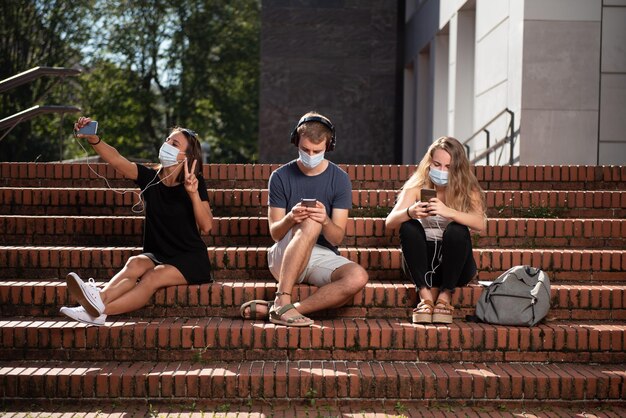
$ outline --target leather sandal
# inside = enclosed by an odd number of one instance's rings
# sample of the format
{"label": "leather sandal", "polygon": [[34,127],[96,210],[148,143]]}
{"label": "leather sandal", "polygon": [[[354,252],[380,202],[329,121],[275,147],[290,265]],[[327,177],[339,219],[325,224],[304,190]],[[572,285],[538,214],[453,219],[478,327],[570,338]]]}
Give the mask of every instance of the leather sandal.
{"label": "leather sandal", "polygon": [[270,322],[279,325],[291,326],[302,327],[314,325],[314,321],[309,318],[305,316],[300,314],[290,318],[282,319],[282,315],[287,312],[291,310],[297,310],[293,304],[288,304],[281,307],[277,310],[270,310],[269,317]]}
{"label": "leather sandal", "polygon": [[[243,303],[240,308],[240,313],[243,319],[267,319],[269,314],[269,311],[273,305],[274,301],[257,300],[254,300]],[[257,306],[261,306],[259,305],[267,306],[268,310],[268,313],[262,315],[258,309],[257,311]],[[245,316],[246,308],[249,308],[249,316]]]}
{"label": "leather sandal", "polygon": [[453,312],[455,308],[450,304],[442,300],[438,300],[434,308],[432,318],[432,322],[435,323],[451,324],[453,321]]}
{"label": "leather sandal", "polygon": [[433,323],[432,318],[434,306],[432,300],[422,300],[413,311],[412,316],[412,322],[415,324],[422,324]]}

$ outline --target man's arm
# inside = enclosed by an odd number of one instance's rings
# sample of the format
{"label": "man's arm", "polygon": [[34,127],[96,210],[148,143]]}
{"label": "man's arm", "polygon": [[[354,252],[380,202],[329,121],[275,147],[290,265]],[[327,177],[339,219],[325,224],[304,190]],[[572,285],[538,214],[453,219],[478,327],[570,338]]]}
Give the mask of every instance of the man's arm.
{"label": "man's arm", "polygon": [[299,204],[295,205],[288,214],[284,208],[272,207],[268,207],[268,218],[270,234],[275,242],[277,242],[281,240],[293,226],[301,222],[308,217],[306,210]]}
{"label": "man's arm", "polygon": [[349,212],[349,209],[333,209],[330,217],[327,216],[325,206],[318,200],[316,208],[307,208],[307,210],[309,217],[322,225],[322,233],[328,242],[337,247],[343,240],[345,234]]}

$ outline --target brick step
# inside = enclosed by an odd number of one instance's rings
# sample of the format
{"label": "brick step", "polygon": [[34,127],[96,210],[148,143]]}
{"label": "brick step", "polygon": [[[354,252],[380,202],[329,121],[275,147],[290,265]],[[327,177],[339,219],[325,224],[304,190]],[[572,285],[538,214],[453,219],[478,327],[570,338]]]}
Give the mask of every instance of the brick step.
{"label": "brick step", "polygon": [[291,360],[430,361],[527,362],[626,363],[626,322],[553,321],[530,328],[498,326],[457,321],[450,325],[413,325],[410,320],[341,318],[316,321],[312,327],[292,327],[278,326],[268,322],[216,317],[204,318],[167,318],[154,320],[114,318],[101,327],[91,327],[65,318],[57,320],[33,317],[5,317],[0,322],[0,355],[3,360],[116,361],[209,361],[216,358],[224,361]]}
{"label": "brick step", "polygon": [[4,401],[18,400],[27,397],[31,400],[67,399],[96,400],[123,398],[161,400],[232,399],[299,400],[348,398],[354,400],[419,400],[488,402],[512,400],[523,400],[527,402],[608,401],[621,405],[626,395],[626,366],[617,364],[594,365],[575,363],[529,364],[513,363],[450,362],[450,363],[363,361],[256,361],[234,362],[211,361],[207,362],[110,362],[4,361],[0,363],[0,389]]}
{"label": "brick step", "polygon": [[221,401],[201,400],[175,402],[169,399],[159,401],[151,400],[124,400],[122,404],[98,400],[94,401],[82,401],[78,399],[44,401],[35,406],[29,400],[5,402],[5,418],[91,417],[93,411],[98,411],[94,417],[101,418],[138,417],[181,418],[235,417],[240,418],[281,417],[318,417],[322,418],[347,417],[361,418],[380,417],[390,418],[415,417],[443,417],[447,416],[504,418],[519,417],[535,418],[548,416],[559,417],[619,418],[626,416],[626,408],[616,403],[594,405],[598,402],[566,402],[558,406],[552,403],[546,408],[540,402],[535,406],[521,400],[500,400],[491,404],[476,405],[472,402],[444,400],[440,402],[413,400],[391,400],[381,399],[367,402],[342,398],[329,401],[320,401],[308,398],[306,402],[296,401],[275,401],[269,402],[265,399],[248,399],[244,401],[234,401],[230,399],[225,403]]}
{"label": "brick step", "polygon": [[[587,218],[620,219],[626,218],[626,191],[568,191],[551,190],[547,191],[486,191],[487,213],[489,217],[558,218]],[[131,209],[137,201],[137,189],[113,189],[99,188],[89,189],[67,188],[24,188],[2,187],[0,191],[0,214],[11,215],[134,215]],[[207,189],[214,215],[219,216],[267,216],[268,189]],[[350,216],[386,217],[396,200],[397,190],[352,190],[353,209]]]}
{"label": "brick step", "polygon": [[[143,216],[61,216],[47,215],[37,216],[15,215],[0,215],[0,245],[76,245],[95,246],[104,242],[109,246],[141,246],[143,241]],[[488,219],[486,230],[480,235],[474,233],[474,247],[479,248],[483,247],[516,248],[522,247],[539,248],[601,248],[626,249],[626,219],[513,219]],[[207,246],[269,246],[274,243],[269,234],[267,217],[215,217],[210,234],[203,237]],[[383,218],[349,218],[343,245],[363,247],[387,247],[400,245],[398,231],[387,229]]]}
{"label": "brick step", "polygon": [[[495,190],[622,190],[626,189],[626,167],[612,166],[474,166],[473,170],[484,189]],[[107,178],[112,187],[133,187],[131,181],[124,179],[108,164],[97,163],[88,165],[84,163],[13,163],[1,162],[0,167],[0,186],[11,187],[104,187],[104,180],[96,176],[90,169]],[[208,187],[257,188],[266,187],[270,174],[281,164],[205,164],[203,174]],[[416,169],[416,165],[355,165],[339,164],[350,175],[354,189],[399,189],[405,181]]]}
{"label": "brick step", "polygon": [[[581,281],[586,283],[611,282],[625,282],[624,271],[626,264],[626,250],[516,249],[482,248],[474,250],[474,256],[479,270],[478,277],[484,280],[496,277],[512,266],[526,264],[545,270],[553,281]],[[15,278],[43,280],[49,278],[64,277],[70,271],[78,271],[82,276],[96,278],[111,277],[121,269],[128,258],[141,252],[140,247],[92,247],[0,246],[0,265],[5,266],[0,271],[0,280],[11,280]],[[272,279],[267,266],[267,247],[208,247],[208,253],[218,279],[243,280]],[[340,247],[340,254],[368,269],[370,279],[395,280],[401,279],[401,250],[397,248],[378,248]]]}
{"label": "brick step", "polygon": [[[139,318],[197,317],[217,317],[240,318],[240,305],[252,299],[273,300],[277,288],[274,280],[263,282],[251,282],[219,281],[211,284],[178,286],[158,290],[147,307],[123,316]],[[558,284],[551,285],[551,309],[547,320],[595,320],[626,321],[626,285],[600,285]],[[415,285],[408,283],[391,283],[372,280],[356,295],[351,303],[340,309],[331,310],[314,315],[315,318],[357,318],[408,319],[417,303]],[[69,295],[63,278],[55,281],[0,281],[0,312],[3,317],[14,316],[33,316],[60,317],[59,310],[62,306],[77,304]],[[466,315],[473,315],[483,288],[475,283],[456,290],[451,303],[456,307],[454,314],[456,319],[464,319]],[[307,285],[296,285],[293,292],[294,300],[300,300],[315,292],[317,288]],[[100,287],[105,282],[97,282]]]}

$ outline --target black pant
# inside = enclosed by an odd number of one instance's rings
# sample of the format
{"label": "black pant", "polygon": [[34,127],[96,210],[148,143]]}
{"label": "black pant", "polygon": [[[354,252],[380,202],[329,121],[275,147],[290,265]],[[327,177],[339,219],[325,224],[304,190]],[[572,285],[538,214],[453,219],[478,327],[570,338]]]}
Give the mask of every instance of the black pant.
{"label": "black pant", "polygon": [[[420,222],[416,220],[408,220],[401,225],[400,234],[403,257],[403,266],[405,273],[415,284],[417,288],[432,287],[452,291],[456,288],[467,284],[474,276],[477,270],[472,251],[471,236],[467,227],[455,222],[449,223],[443,234],[443,240],[438,242],[427,241],[424,229]],[[435,266],[435,273],[429,273]]]}

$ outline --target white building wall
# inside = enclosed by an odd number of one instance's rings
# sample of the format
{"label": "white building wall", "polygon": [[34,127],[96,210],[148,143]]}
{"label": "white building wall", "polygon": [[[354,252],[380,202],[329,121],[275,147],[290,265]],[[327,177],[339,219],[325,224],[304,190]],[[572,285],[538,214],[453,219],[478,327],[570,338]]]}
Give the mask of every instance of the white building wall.
{"label": "white building wall", "polygon": [[[450,50],[451,60],[451,77],[450,112],[449,131],[451,135],[457,138],[468,138],[474,133],[474,89],[475,67],[475,9],[462,10],[451,20],[450,43],[455,42],[455,51]],[[453,26],[456,33],[452,35]]]}
{"label": "white building wall", "polygon": [[[519,122],[521,80],[517,69],[511,63],[517,62],[522,47],[521,14],[519,10],[519,1],[477,0],[476,5],[476,42],[474,116],[474,133],[508,107],[517,116],[516,132]],[[487,127],[491,135],[491,145],[506,137],[510,119],[509,113],[505,113]],[[505,146],[490,155],[489,164],[505,164],[509,162],[510,152],[509,146]],[[479,134],[471,144],[471,158],[487,148],[484,139],[487,135]],[[480,164],[488,163],[486,158],[476,162]],[[515,144],[519,144],[518,137]]]}
{"label": "white building wall", "polygon": [[[420,152],[439,135],[452,135],[463,141],[504,109],[511,109],[515,116],[514,164],[626,164],[626,23],[626,0],[407,0],[407,13],[405,62],[417,70],[414,96],[417,103],[416,125],[407,141],[414,141],[417,155],[404,160],[409,163],[420,159]],[[491,133],[491,144],[508,134],[509,117],[506,113],[487,127]],[[478,160],[478,164],[508,164],[511,151],[508,145],[491,155],[490,161]],[[471,142],[471,158],[486,149],[484,133],[478,133]],[[473,27],[473,37],[467,34],[467,27]]]}
{"label": "white building wall", "polygon": [[613,164],[622,165],[626,164],[626,0],[605,0],[602,15],[602,39],[600,89],[600,123],[598,157],[600,164]]}
{"label": "white building wall", "polygon": [[598,164],[598,145],[600,42],[602,0],[525,0],[523,76],[522,81],[521,161],[536,164]]}

